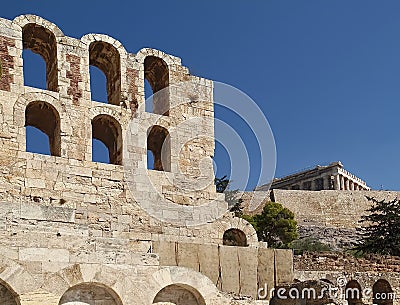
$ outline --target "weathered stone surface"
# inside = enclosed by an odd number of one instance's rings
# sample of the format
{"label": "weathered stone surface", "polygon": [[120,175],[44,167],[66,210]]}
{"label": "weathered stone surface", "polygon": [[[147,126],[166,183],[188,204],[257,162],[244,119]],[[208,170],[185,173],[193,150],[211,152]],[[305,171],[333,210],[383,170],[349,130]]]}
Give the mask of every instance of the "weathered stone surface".
{"label": "weathered stone surface", "polygon": [[[127,52],[120,42],[105,34],[88,34],[79,39],[68,37],[53,23],[35,15],[22,15],[11,21],[0,18],[0,217],[0,303],[8,305],[55,305],[77,303],[113,305],[132,304],[149,305],[157,301],[181,303],[185,298],[190,305],[259,304],[252,298],[241,299],[222,295],[217,288],[256,297],[258,270],[258,241],[254,228],[243,219],[238,219],[228,212],[223,194],[216,193],[211,158],[214,154],[213,85],[212,81],[191,75],[178,58],[153,49],[142,49],[135,54]],[[29,49],[43,58],[46,65],[46,90],[25,86],[22,54],[24,49]],[[26,126],[37,128],[48,136],[50,156],[26,151]],[[95,66],[104,72],[107,81],[106,88],[108,94],[106,103],[92,101],[89,66]],[[247,247],[222,247],[224,232],[230,229],[242,231]],[[93,162],[92,139],[100,140],[108,148],[110,164]],[[145,111],[144,79],[149,81],[155,94],[153,101],[153,114]],[[147,151],[154,155],[154,169],[147,169]]]}

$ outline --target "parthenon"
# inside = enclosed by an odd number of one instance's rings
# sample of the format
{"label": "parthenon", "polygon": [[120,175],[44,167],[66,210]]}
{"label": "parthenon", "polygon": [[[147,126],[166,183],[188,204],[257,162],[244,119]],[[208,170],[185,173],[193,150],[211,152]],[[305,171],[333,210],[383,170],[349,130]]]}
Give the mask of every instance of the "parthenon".
{"label": "parthenon", "polygon": [[[306,170],[280,178],[275,178],[272,183],[270,188],[273,189],[300,190],[309,190],[313,191],[326,190],[370,190],[365,181],[362,180],[348,171],[344,169],[341,161],[333,162],[326,166],[322,166],[318,165],[312,169]],[[267,190],[268,185],[264,185],[256,189],[260,191]]]}

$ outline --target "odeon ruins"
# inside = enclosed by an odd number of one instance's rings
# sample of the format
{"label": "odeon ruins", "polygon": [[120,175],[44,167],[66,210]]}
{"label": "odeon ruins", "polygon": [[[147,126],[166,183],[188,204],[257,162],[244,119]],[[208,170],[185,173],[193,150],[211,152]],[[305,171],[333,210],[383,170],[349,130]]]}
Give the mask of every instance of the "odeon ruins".
{"label": "odeon ruins", "polygon": [[[400,279],[392,269],[369,268],[366,263],[363,270],[332,268],[325,264],[323,269],[312,269],[306,260],[293,262],[292,250],[271,249],[258,240],[254,228],[243,219],[234,217],[228,210],[223,194],[216,193],[211,159],[214,153],[213,98],[212,81],[191,75],[178,58],[153,49],[141,49],[135,54],[127,52],[121,43],[109,36],[101,34],[88,34],[79,39],[66,36],[56,25],[38,16],[22,15],[12,20],[0,19],[0,169],[0,303],[6,305],[60,305],[64,304],[117,305],[189,305],[268,304],[270,299],[257,300],[259,289],[291,285],[298,280],[322,279],[333,282],[343,274],[352,286],[375,286],[374,290],[398,292]],[[25,86],[22,54],[24,49],[29,49],[42,57],[46,64],[46,90]],[[345,214],[346,207],[335,202],[328,208],[336,218],[322,211],[319,200],[311,217],[319,231],[324,227],[353,230],[355,226],[354,214],[341,223],[335,221]],[[310,226],[307,216],[310,210],[301,207],[301,198],[319,194],[292,189],[263,192],[269,198],[276,197],[295,211],[301,225]],[[51,156],[26,151],[26,126],[36,127],[48,136]],[[104,72],[107,82],[108,104],[91,100],[89,66],[94,66]],[[353,204],[364,200],[360,193],[364,193],[344,181],[334,180],[348,190],[329,190],[317,192],[329,202],[345,194]],[[92,138],[101,141],[108,148],[110,164],[92,162]],[[144,111],[144,82],[146,78],[155,93],[152,114]],[[348,304],[373,303],[372,297],[347,299]],[[147,151],[152,153],[154,161],[153,169],[147,169]]]}

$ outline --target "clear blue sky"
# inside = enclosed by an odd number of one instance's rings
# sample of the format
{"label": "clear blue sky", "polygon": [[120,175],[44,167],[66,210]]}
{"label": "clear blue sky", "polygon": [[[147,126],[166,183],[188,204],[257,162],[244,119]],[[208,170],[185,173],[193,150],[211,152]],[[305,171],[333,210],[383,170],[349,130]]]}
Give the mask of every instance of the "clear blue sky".
{"label": "clear blue sky", "polygon": [[[277,176],[282,176],[300,169],[341,159],[346,168],[366,181],[373,188],[379,188],[400,190],[399,176],[400,164],[397,153],[400,147],[400,17],[400,0],[333,0],[213,1],[71,1],[9,1],[1,7],[1,17],[12,19],[16,16],[25,13],[37,14],[57,24],[66,35],[79,38],[87,33],[105,33],[121,41],[129,52],[135,52],[143,47],[152,47],[180,57],[193,74],[230,84],[242,90],[255,100],[263,110],[273,130],[277,147]],[[223,164],[222,160],[217,153],[216,162]],[[218,174],[223,174],[223,165]]]}

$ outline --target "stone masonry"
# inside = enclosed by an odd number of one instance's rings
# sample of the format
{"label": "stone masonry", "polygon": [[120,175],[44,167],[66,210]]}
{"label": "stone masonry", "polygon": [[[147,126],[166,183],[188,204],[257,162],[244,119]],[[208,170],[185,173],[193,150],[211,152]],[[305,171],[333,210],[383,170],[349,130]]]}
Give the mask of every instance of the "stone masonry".
{"label": "stone masonry", "polygon": [[[252,225],[228,212],[223,194],[217,194],[213,183],[212,158],[214,152],[213,99],[213,82],[191,75],[178,58],[153,49],[141,49],[135,54],[127,52],[120,42],[107,35],[88,34],[79,39],[66,36],[56,25],[38,16],[23,15],[12,20],[0,19],[0,221],[0,303],[10,305],[55,305],[60,304],[133,305],[167,304],[184,305],[263,304],[267,301],[256,301],[257,289],[267,283],[271,286],[289,284],[293,279],[292,251],[269,249],[259,242]],[[42,57],[46,65],[46,90],[25,86],[22,53],[26,48]],[[89,66],[95,66],[105,73],[107,83],[108,103],[94,102],[91,97]],[[51,155],[43,155],[26,151],[26,126],[35,127],[48,136]],[[101,141],[108,148],[110,164],[92,162],[92,138]],[[144,112],[144,82],[146,78],[154,92],[153,113]],[[154,169],[147,169],[147,151],[154,156]],[[223,239],[228,231],[230,240]],[[234,295],[249,295],[245,299]]]}

